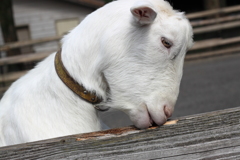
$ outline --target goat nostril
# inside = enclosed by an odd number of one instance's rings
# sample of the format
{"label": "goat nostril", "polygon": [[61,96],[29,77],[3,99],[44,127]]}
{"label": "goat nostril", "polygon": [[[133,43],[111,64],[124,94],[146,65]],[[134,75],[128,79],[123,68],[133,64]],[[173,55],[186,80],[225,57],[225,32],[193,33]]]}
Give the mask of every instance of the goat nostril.
{"label": "goat nostril", "polygon": [[170,118],[172,115],[172,113],[170,109],[165,105],[164,108],[164,112],[167,118]]}

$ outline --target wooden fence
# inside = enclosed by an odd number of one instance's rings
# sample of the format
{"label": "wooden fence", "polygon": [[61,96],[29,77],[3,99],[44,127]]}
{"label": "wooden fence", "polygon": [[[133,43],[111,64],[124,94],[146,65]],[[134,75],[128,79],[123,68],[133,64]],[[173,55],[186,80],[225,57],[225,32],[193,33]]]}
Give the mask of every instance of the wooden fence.
{"label": "wooden fence", "polygon": [[91,159],[104,160],[129,160],[152,159],[177,160],[213,160],[217,159],[226,160],[235,160],[240,159],[240,107],[230,109],[179,118],[168,122],[164,125],[159,127],[154,127],[144,130],[139,130],[133,127],[129,127],[84,134],[74,135],[41,141],[17,145],[0,148],[0,160],[17,159],[28,160],[32,159],[51,160],[76,159],[87,160]]}
{"label": "wooden fence", "polygon": [[[0,160],[11,159],[99,159],[97,160],[118,159],[130,160],[135,159],[162,159],[166,160],[191,159],[226,159],[231,160],[240,159],[240,107],[224,110],[178,118],[167,122],[164,126],[158,127],[155,126],[145,130],[139,130],[133,127],[129,127],[97,132],[69,136],[18,145],[4,147],[0,148]],[[186,60],[195,59],[224,54],[240,52],[240,35],[237,33],[229,35],[225,35],[225,31],[230,31],[240,27],[240,6],[235,6],[226,8],[207,11],[189,14],[187,16],[191,21],[197,41],[186,57]],[[43,53],[35,53],[4,58],[0,59],[0,66],[5,66],[13,64],[30,62],[35,61],[39,61],[53,52],[45,52]],[[52,37],[43,39],[7,44],[0,46],[0,51],[6,51],[24,46],[31,45],[53,41],[58,41],[61,37]],[[15,73],[5,73],[0,76],[0,83],[13,81],[23,75],[27,71],[22,71]],[[7,89],[2,87],[2,90]]]}
{"label": "wooden fence", "polygon": [[[195,44],[191,49],[187,55],[185,60],[189,60],[219,55],[240,52],[240,35],[239,31],[240,25],[240,5],[237,6],[230,7],[224,8],[211,10],[188,14],[187,16],[190,20],[193,27],[194,34]],[[19,63],[25,63],[35,61],[39,61],[51,54],[51,53],[55,51],[48,51],[50,52],[28,54],[9,57],[1,58],[0,61],[0,67],[6,66]],[[9,50],[26,46],[49,42],[52,41],[59,41],[60,37],[50,37],[34,40],[10,43],[0,46],[0,52],[7,51]],[[26,73],[26,71],[20,71],[11,73],[7,72],[3,72],[0,76],[0,93],[5,91],[8,87],[10,82],[14,81]]]}
{"label": "wooden fence", "polygon": [[194,35],[195,39],[197,39],[194,46],[191,49],[189,53],[186,57],[186,61],[187,60],[206,57],[225,54],[232,53],[240,52],[240,34],[239,30],[240,26],[240,5],[235,6],[205,11],[189,14],[187,16],[190,20],[193,27]]}

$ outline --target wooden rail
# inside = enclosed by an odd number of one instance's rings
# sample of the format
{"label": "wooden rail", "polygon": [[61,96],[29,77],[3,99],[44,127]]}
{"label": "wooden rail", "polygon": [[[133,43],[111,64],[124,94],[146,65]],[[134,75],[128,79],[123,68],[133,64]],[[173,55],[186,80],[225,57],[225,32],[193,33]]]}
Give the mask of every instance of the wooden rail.
{"label": "wooden rail", "polygon": [[68,1],[80,4],[91,7],[96,8],[102,7],[105,3],[104,1],[96,0],[65,0]]}
{"label": "wooden rail", "polygon": [[225,22],[227,22],[231,21],[240,20],[240,14],[238,15],[232,15],[224,17],[219,17],[217,18],[204,20],[192,21],[191,24],[193,27],[197,27],[206,25],[217,24]]}
{"label": "wooden rail", "polygon": [[205,26],[200,28],[196,28],[192,31],[194,31],[194,34],[198,34],[212,32],[222,30],[229,29],[237,27],[240,27],[240,21],[235,21],[237,22],[231,22],[219,25],[219,24],[209,26]]}
{"label": "wooden rail", "polygon": [[193,13],[187,15],[187,18],[191,19],[190,20],[202,18],[212,16],[219,14],[226,14],[235,12],[239,12],[240,8],[240,5],[238,5],[231,7],[221,8],[210,10],[204,11]]}
{"label": "wooden rail", "polygon": [[186,160],[209,159],[224,159],[233,160],[240,159],[240,107],[224,110],[178,118],[169,122],[163,126],[150,128],[145,130],[139,130],[133,127],[129,127],[84,134],[74,135],[47,140],[5,147],[0,148],[0,160],[13,159],[22,159],[26,160],[31,159],[82,159],[112,160],[119,159],[129,160],[148,159],[153,159],[176,160],[182,159]]}
{"label": "wooden rail", "polygon": [[19,78],[26,74],[28,72],[26,71],[19,71],[21,72],[16,72],[5,74],[1,76],[0,77],[0,83],[3,82],[14,81]]}
{"label": "wooden rail", "polygon": [[22,47],[36,44],[49,42],[54,41],[58,41],[62,38],[58,36],[53,36],[55,37],[50,37],[38,39],[29,40],[25,41],[16,42],[10,43],[0,46],[0,51],[8,51],[8,50]]}
{"label": "wooden rail", "polygon": [[42,60],[44,58],[48,56],[52,53],[54,52],[54,51],[52,52],[47,52],[39,53],[35,53],[23,55],[14,56],[10,57],[2,58],[0,60],[0,66],[5,65],[20,63],[24,63],[29,62]]}
{"label": "wooden rail", "polygon": [[192,47],[190,51],[204,49],[213,47],[217,47],[221,46],[226,45],[237,43],[240,43],[240,35],[239,37],[235,37],[226,39],[219,38],[206,40],[196,42],[193,47]]}
{"label": "wooden rail", "polygon": [[229,54],[230,53],[240,53],[240,46],[234,46],[236,47],[232,47],[218,50],[212,51],[207,51],[201,52],[197,54],[192,54],[186,55],[185,60],[192,60],[204,58],[216,56]]}

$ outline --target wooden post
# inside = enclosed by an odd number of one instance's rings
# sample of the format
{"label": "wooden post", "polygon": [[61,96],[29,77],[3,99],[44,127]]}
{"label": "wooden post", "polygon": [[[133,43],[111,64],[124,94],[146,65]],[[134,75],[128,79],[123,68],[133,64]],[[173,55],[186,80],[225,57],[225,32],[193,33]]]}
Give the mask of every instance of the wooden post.
{"label": "wooden post", "polygon": [[[3,38],[5,43],[18,41],[15,27],[13,15],[12,5],[12,1],[10,0],[1,0],[0,3],[0,19],[2,32]],[[9,56],[20,54],[19,49],[13,49],[15,50],[8,51],[7,54]]]}
{"label": "wooden post", "polygon": [[[3,38],[5,43],[18,41],[15,27],[13,13],[12,4],[12,0],[0,0],[0,21]],[[19,65],[15,65],[11,67],[7,66],[3,66],[0,68],[3,79],[4,77],[4,76],[8,71],[9,70],[15,70],[19,68]],[[15,49],[7,51],[7,56],[11,56],[20,54],[20,49],[18,48],[16,49]],[[7,85],[4,83],[0,84],[3,87]]]}

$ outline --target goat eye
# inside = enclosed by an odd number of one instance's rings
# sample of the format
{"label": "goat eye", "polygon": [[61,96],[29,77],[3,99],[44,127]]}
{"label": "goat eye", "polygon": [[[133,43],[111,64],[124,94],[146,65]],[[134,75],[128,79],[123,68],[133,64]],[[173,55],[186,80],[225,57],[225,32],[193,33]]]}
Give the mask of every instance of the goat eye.
{"label": "goat eye", "polygon": [[162,37],[161,40],[163,45],[167,48],[169,48],[173,45],[171,41],[170,41],[164,37]]}

